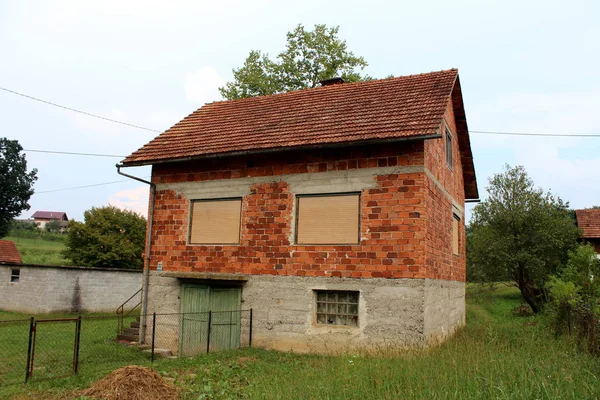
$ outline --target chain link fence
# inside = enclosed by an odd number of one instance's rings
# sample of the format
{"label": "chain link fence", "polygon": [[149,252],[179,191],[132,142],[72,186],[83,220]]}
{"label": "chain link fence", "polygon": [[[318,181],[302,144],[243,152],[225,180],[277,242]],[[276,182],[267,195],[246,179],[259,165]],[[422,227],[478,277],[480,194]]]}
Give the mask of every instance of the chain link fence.
{"label": "chain link fence", "polygon": [[113,369],[126,365],[150,363],[160,358],[193,357],[205,353],[252,346],[252,309],[231,311],[161,314],[118,316],[80,316],[71,318],[45,319],[28,318],[0,321],[0,386],[63,377],[98,368]]}

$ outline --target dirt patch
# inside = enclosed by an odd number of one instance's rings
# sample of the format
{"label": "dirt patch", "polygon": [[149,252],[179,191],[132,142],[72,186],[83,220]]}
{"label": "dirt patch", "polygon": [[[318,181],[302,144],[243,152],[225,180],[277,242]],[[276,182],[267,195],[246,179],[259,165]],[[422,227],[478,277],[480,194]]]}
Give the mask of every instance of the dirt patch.
{"label": "dirt patch", "polygon": [[81,395],[96,399],[115,400],[172,400],[179,399],[179,391],[175,386],[167,382],[155,371],[149,368],[138,366],[127,366],[116,370],[97,382],[89,388],[81,392]]}

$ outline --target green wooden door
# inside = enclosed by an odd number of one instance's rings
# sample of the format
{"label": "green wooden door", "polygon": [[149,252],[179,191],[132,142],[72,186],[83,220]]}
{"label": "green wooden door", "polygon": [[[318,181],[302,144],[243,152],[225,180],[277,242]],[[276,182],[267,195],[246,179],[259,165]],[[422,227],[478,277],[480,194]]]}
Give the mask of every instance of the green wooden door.
{"label": "green wooden door", "polygon": [[183,315],[181,319],[179,355],[191,356],[206,352],[209,328],[209,318],[208,311],[212,311],[210,331],[210,350],[214,351],[235,348],[239,347],[240,335],[240,327],[241,287],[232,288],[195,284],[183,284],[181,302]]}
{"label": "green wooden door", "polygon": [[235,348],[239,347],[240,335],[240,297],[241,292],[240,288],[211,288],[210,297],[210,301],[212,314],[211,333],[211,342],[210,349],[215,351]]}
{"label": "green wooden door", "polygon": [[208,335],[208,313],[209,309],[210,289],[208,285],[192,285],[184,284],[182,287],[181,299],[182,309],[182,316],[180,326],[179,354],[185,356],[193,356],[206,351],[206,343]]}

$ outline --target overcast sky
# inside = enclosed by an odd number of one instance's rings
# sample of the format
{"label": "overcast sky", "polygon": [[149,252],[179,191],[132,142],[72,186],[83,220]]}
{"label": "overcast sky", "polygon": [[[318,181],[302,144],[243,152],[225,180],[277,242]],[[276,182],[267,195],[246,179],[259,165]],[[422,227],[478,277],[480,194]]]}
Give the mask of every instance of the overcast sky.
{"label": "overcast sky", "polygon": [[[285,33],[301,23],[309,28],[318,23],[340,26],[340,37],[347,41],[348,48],[370,62],[365,72],[374,77],[396,76],[454,68],[459,69],[469,128],[475,130],[542,133],[600,134],[600,2],[594,1],[359,1],[178,1],[0,1],[0,87],[103,116],[162,131],[207,102],[221,100],[217,88],[233,77],[230,69],[240,67],[251,49],[258,49],[274,55],[285,47]],[[489,175],[500,172],[504,163],[524,165],[536,184],[561,196],[576,209],[600,204],[600,139],[500,136],[470,133],[480,193],[484,196]],[[0,90],[0,136],[18,140],[25,149],[128,155],[158,134],[115,124],[26,99]],[[71,218],[82,219],[83,211],[91,207],[111,204],[146,213],[148,188],[132,181],[72,190],[63,189],[123,180],[114,167],[120,158],[85,157],[27,152],[28,165],[39,170],[28,218],[36,210],[65,211]],[[128,168],[127,172],[148,178],[149,168]]]}

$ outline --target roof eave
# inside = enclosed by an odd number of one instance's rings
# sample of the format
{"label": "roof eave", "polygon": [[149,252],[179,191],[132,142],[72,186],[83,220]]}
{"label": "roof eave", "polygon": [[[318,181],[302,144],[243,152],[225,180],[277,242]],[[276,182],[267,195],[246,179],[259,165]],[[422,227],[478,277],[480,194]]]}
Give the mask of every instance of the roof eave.
{"label": "roof eave", "polygon": [[434,133],[416,136],[411,136],[381,139],[373,139],[358,141],[334,143],[314,144],[288,147],[290,146],[262,149],[253,149],[231,152],[216,153],[195,155],[175,158],[169,158],[128,162],[124,160],[120,164],[121,167],[134,167],[180,162],[203,159],[207,159],[248,155],[252,155],[279,152],[298,150],[305,150],[331,148],[337,148],[348,147],[366,144],[389,143],[415,141],[441,138],[442,136],[438,131]]}
{"label": "roof eave", "polygon": [[460,82],[458,73],[451,94],[459,143],[463,173],[463,179],[465,195],[465,200],[469,202],[475,202],[479,201],[479,196],[473,158],[470,141]]}

